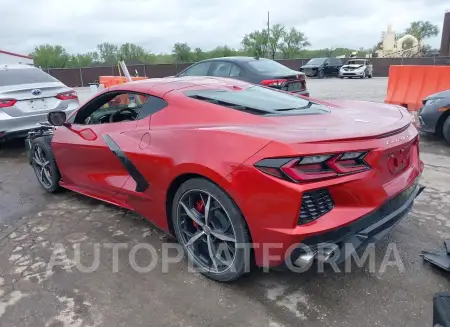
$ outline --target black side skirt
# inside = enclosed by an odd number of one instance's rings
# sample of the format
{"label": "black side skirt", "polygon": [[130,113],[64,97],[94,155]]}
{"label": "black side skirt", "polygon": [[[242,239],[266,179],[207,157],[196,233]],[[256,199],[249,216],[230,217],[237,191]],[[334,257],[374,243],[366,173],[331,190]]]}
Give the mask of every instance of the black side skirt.
{"label": "black side skirt", "polygon": [[121,162],[124,167],[135,181],[136,183],[136,192],[143,192],[147,190],[149,186],[149,184],[144,177],[139,171],[136,167],[109,135],[105,134],[103,137],[106,143],[110,149],[117,157]]}

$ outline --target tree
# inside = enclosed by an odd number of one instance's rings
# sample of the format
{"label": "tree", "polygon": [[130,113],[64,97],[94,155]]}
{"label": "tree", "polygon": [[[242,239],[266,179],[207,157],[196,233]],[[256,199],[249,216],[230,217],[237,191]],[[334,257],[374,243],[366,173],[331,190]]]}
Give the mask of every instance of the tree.
{"label": "tree", "polygon": [[34,63],[36,66],[40,66],[44,68],[63,68],[68,66],[70,58],[70,56],[67,52],[62,46],[58,45],[52,45],[46,44],[44,45],[37,46],[34,50],[30,55],[33,57]]}
{"label": "tree", "polygon": [[194,54],[194,60],[196,61],[200,61],[205,59],[206,57],[206,55],[201,48],[197,47],[196,49],[195,47]]}
{"label": "tree", "polygon": [[134,60],[145,61],[147,58],[148,52],[142,47],[138,45],[130,43],[126,43],[121,45],[118,51],[118,53],[120,60],[124,60],[125,61],[130,60]]}
{"label": "tree", "polygon": [[174,54],[176,62],[182,62],[186,63],[191,61],[192,58],[191,53],[191,49],[188,45],[187,43],[175,43],[172,52]]}
{"label": "tree", "polygon": [[220,57],[227,57],[236,55],[236,50],[233,49],[225,45],[226,46],[219,46],[209,52],[209,57],[213,58]]}
{"label": "tree", "polygon": [[425,39],[431,37],[438,35],[439,31],[439,29],[437,25],[433,25],[431,22],[427,21],[413,21],[410,25],[405,31],[405,34],[408,34],[413,36],[416,37],[419,42],[420,42]]}
{"label": "tree", "polygon": [[245,35],[241,43],[244,51],[253,56],[258,57],[263,57],[267,53],[268,45],[268,39],[266,29],[261,31],[255,31]]}
{"label": "tree", "polygon": [[[82,54],[72,55],[70,59],[70,67],[72,68],[76,68],[87,67],[91,66],[94,61],[95,53],[93,52],[89,52],[85,54]],[[97,56],[98,58],[98,53]]]}
{"label": "tree", "polygon": [[107,42],[105,42],[98,45],[97,46],[98,51],[99,53],[100,59],[103,63],[112,65],[117,64],[119,57],[119,53],[118,46]]}
{"label": "tree", "polygon": [[434,48],[428,44],[426,44],[421,47],[421,52],[424,57],[438,56],[437,55],[439,54],[439,50]]}
{"label": "tree", "polygon": [[269,46],[271,53],[271,54],[272,59],[275,59],[275,55],[278,49],[280,48],[281,42],[285,35],[285,27],[280,24],[276,24],[271,27],[270,31],[269,40]]}
{"label": "tree", "polygon": [[296,55],[303,49],[311,45],[308,40],[305,34],[293,27],[288,32],[284,34],[283,41],[280,47],[281,53],[282,51],[284,59],[292,59]]}

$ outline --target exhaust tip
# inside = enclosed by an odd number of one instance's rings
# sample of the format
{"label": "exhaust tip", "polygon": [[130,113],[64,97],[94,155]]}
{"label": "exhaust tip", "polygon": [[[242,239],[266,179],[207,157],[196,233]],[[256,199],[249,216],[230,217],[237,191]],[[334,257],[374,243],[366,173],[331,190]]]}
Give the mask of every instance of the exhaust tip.
{"label": "exhaust tip", "polygon": [[312,252],[310,250],[310,252],[302,254],[294,261],[294,265],[298,266],[299,267],[303,267],[308,265],[312,263],[317,254],[317,252],[316,251]]}

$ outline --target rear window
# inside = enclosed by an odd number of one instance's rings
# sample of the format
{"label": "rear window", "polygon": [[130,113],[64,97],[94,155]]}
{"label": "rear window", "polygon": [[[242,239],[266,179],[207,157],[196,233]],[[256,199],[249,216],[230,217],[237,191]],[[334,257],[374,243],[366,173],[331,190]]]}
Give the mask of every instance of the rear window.
{"label": "rear window", "polygon": [[53,82],[57,82],[59,81],[41,70],[37,68],[22,68],[20,69],[0,69],[0,86],[18,85],[23,84],[40,83]]}
{"label": "rear window", "polygon": [[259,72],[265,74],[281,75],[292,74],[292,70],[289,68],[275,61],[264,59],[256,59],[258,60],[249,61],[248,64]]}
{"label": "rear window", "polygon": [[309,60],[307,63],[307,65],[319,65],[323,64],[326,60],[328,58],[316,58]]}
{"label": "rear window", "polygon": [[319,111],[316,113],[321,113],[328,110],[322,106],[300,97],[287,93],[281,92],[260,86],[253,86],[243,90],[238,91],[216,90],[198,90],[185,92],[186,95],[192,98],[243,111],[259,115],[276,114],[280,114],[284,112],[291,114],[296,112],[307,111],[311,114],[311,110]]}

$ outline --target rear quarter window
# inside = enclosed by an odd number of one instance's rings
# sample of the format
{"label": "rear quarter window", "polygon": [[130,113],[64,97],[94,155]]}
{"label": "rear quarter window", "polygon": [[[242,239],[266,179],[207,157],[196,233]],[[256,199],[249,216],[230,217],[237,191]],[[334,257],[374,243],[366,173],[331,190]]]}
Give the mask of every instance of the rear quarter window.
{"label": "rear quarter window", "polygon": [[43,83],[54,82],[59,82],[58,80],[48,74],[37,68],[22,68],[18,69],[4,69],[0,70],[0,87],[5,86],[25,84]]}
{"label": "rear quarter window", "polygon": [[297,114],[315,111],[315,113],[322,113],[328,110],[324,106],[312,102],[303,98],[283,92],[281,92],[264,87],[255,85],[243,90],[236,91],[220,90],[196,90],[183,92],[185,95],[193,99],[199,100],[257,115],[272,115]]}

